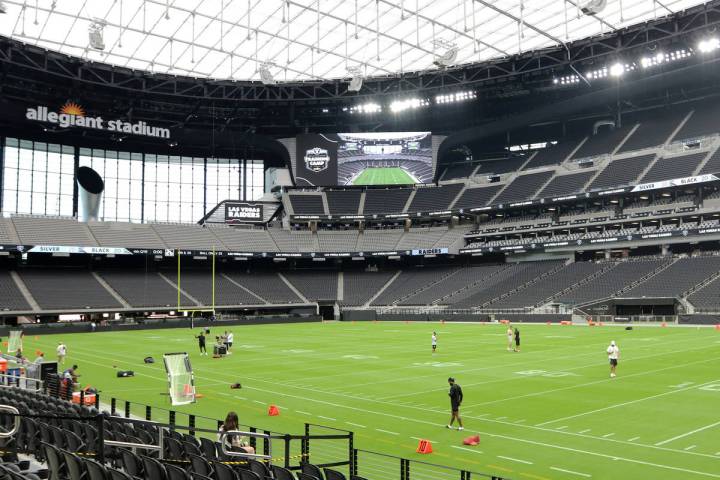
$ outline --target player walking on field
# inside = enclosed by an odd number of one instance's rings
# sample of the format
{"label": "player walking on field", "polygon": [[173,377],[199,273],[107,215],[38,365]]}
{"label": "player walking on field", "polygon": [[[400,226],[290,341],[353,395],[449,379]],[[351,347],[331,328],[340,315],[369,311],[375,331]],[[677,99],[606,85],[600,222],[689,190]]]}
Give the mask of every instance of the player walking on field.
{"label": "player walking on field", "polygon": [[57,355],[58,359],[58,364],[64,364],[65,359],[67,352],[67,348],[65,344],[61,342],[60,342],[56,350]]}
{"label": "player walking on field", "polygon": [[436,350],[437,346],[437,333],[435,332],[433,332],[431,337],[431,341],[432,353],[434,354]]}
{"label": "player walking on field", "polygon": [[619,349],[613,339],[607,349],[607,352],[610,364],[610,377],[612,378],[616,377],[616,370],[620,353]]}
{"label": "player walking on field", "polygon": [[449,395],[451,403],[451,418],[450,422],[447,426],[448,429],[452,429],[453,424],[456,418],[459,426],[458,429],[460,431],[464,429],[462,421],[458,411],[463,399],[463,395],[461,387],[455,383],[455,378],[451,377],[447,379],[450,386]]}
{"label": "player walking on field", "polygon": [[508,328],[506,333],[507,335],[507,348],[508,352],[513,350],[514,336],[513,328],[508,325]]}

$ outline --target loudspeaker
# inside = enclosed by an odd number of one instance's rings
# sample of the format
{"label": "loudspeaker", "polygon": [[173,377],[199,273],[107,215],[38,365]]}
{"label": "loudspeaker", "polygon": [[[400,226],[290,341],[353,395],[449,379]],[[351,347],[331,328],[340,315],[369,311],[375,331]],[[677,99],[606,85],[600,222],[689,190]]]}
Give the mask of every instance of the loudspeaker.
{"label": "loudspeaker", "polygon": [[124,377],[133,377],[134,375],[134,371],[123,371],[121,370],[116,372],[117,377],[121,378]]}
{"label": "loudspeaker", "polygon": [[147,364],[151,364],[155,363],[154,358],[150,356],[144,358],[144,363]]}

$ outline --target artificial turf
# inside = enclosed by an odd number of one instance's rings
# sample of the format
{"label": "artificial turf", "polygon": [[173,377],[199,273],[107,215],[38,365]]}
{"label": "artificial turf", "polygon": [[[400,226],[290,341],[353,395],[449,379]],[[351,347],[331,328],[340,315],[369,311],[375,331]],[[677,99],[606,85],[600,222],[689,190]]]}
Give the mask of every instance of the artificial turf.
{"label": "artificial turf", "polygon": [[353,185],[385,185],[408,184],[416,183],[414,179],[404,170],[398,167],[379,167],[375,168],[368,168],[359,174],[357,178],[353,181]]}
{"label": "artificial turf", "polygon": [[[305,421],[354,431],[357,448],[516,479],[671,479],[720,478],[720,331],[707,328],[639,328],[521,325],[522,353],[506,351],[505,326],[494,324],[375,322],[322,323],[231,327],[236,339],[232,355],[219,359],[199,355],[193,330],[177,329],[25,337],[25,351],[44,350],[50,358],[59,339],[68,344],[67,364],[78,363],[82,382],[99,388],[104,402],[113,397],[169,409],[166,378],[162,363],[142,364],[145,355],[160,360],[163,352],[190,352],[197,390],[205,396],[192,405],[176,409],[220,420],[228,410],[238,411],[241,422],[280,432],[301,433]],[[358,473],[372,480],[399,478],[399,463],[362,453]],[[463,389],[465,398],[461,410],[466,428],[464,432],[444,428],[450,416],[447,377],[454,376]],[[617,378],[610,379],[605,349],[613,338],[622,350]],[[437,471],[413,464],[414,479],[459,478],[456,473]],[[434,452],[428,456],[414,453],[419,438],[431,440]],[[341,457],[346,451],[336,443],[327,442],[327,457]],[[463,437],[480,434],[480,446],[462,446]],[[430,335],[434,329],[439,335],[438,353],[431,354]],[[133,369],[134,378],[116,378],[115,369]],[[266,416],[269,404],[280,406],[280,416]],[[230,390],[230,383],[242,382],[242,390]],[[144,417],[145,410],[134,406],[132,413]]]}

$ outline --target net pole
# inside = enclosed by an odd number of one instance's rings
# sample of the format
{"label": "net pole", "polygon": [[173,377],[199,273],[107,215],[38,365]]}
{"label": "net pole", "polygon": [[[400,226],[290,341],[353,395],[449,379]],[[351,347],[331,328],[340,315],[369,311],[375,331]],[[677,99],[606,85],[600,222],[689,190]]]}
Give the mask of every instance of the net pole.
{"label": "net pole", "polygon": [[180,293],[181,285],[181,281],[180,277],[181,273],[181,267],[179,250],[176,250],[177,258],[177,309],[179,312],[180,308],[181,299],[180,301],[181,294]]}
{"label": "net pole", "polygon": [[215,276],[216,272],[215,253],[215,248],[213,245],[212,250],[212,279],[211,277],[212,283],[212,312],[214,316],[215,310]]}

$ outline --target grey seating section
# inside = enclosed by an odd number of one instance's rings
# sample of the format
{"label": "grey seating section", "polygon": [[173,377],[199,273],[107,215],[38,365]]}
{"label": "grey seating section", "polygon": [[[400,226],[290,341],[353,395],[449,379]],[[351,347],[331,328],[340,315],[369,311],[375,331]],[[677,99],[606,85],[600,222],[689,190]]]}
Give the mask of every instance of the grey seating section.
{"label": "grey seating section", "polygon": [[212,227],[212,233],[228,248],[232,250],[246,252],[273,252],[278,251],[278,248],[267,230],[261,229],[247,229],[221,226],[223,227]]}
{"label": "grey seating section", "polygon": [[447,180],[467,178],[471,176],[474,171],[477,167],[477,164],[464,163],[462,164],[452,165],[447,167],[444,171],[444,173],[440,180]]}
{"label": "grey seating section", "polygon": [[554,269],[562,265],[562,261],[542,261],[538,262],[528,262],[519,264],[502,272],[503,275],[497,275],[498,278],[492,277],[488,283],[484,285],[479,285],[477,289],[471,294],[463,294],[454,299],[450,299],[456,308],[465,308],[478,307],[490,302],[504,294],[509,293],[521,286]]}
{"label": "grey seating section", "polygon": [[12,221],[21,244],[38,245],[86,246],[98,246],[97,242],[93,237],[88,229],[87,224],[78,222],[74,219],[47,217],[12,217]]}
{"label": "grey seating section", "polygon": [[648,183],[662,180],[680,178],[692,176],[695,170],[703,159],[707,156],[707,152],[701,152],[682,156],[658,159],[655,163],[641,179],[639,183]]}
{"label": "grey seating section", "polygon": [[554,300],[557,302],[572,305],[577,305],[600,299],[609,297],[628,285],[630,285],[659,268],[670,260],[664,259],[646,259],[648,260],[628,261],[618,263],[611,269],[607,271],[575,289],[562,295]]}
{"label": "grey seating section", "polygon": [[322,271],[314,270],[312,271],[296,271],[283,273],[284,275],[295,287],[299,291],[310,301],[335,301],[337,298],[337,292],[338,274],[334,271]]}
{"label": "grey seating section", "polygon": [[720,132],[720,122],[717,115],[718,105],[714,102],[697,105],[693,113],[687,121],[674,136],[672,141],[677,141],[690,139],[704,136]]}
{"label": "grey seating section", "polygon": [[288,304],[297,303],[302,303],[302,301],[275,272],[255,271],[250,273],[228,272],[225,275],[270,303]]}
{"label": "grey seating section", "polygon": [[439,300],[454,293],[462,290],[468,286],[487,278],[506,268],[508,265],[485,265],[481,266],[474,266],[457,269],[453,274],[446,277],[428,289],[417,293],[406,298],[398,302],[398,305],[426,305]]}
{"label": "grey seating section", "polygon": [[584,189],[584,187],[596,172],[594,171],[587,171],[583,172],[559,176],[554,177],[543,189],[538,195],[539,198],[545,198],[569,195],[576,193],[581,193]]}
{"label": "grey seating section", "polygon": [[[212,300],[213,280],[211,270],[205,271],[197,271],[187,270],[181,271],[180,282],[180,288],[186,292],[205,306],[212,306]],[[253,305],[262,304],[263,302],[216,272],[214,284],[215,292],[215,305]],[[177,283],[177,278],[176,271],[168,271],[163,274],[170,280]]]}
{"label": "grey seating section", "polygon": [[466,188],[455,203],[453,207],[455,209],[479,207],[485,206],[497,193],[501,189],[503,185],[492,185],[492,186],[473,188]]}
{"label": "grey seating section", "polygon": [[226,248],[219,239],[212,233],[212,229],[202,227],[198,225],[182,224],[151,224],[152,228],[169,248],[184,249],[207,250],[222,250]]}
{"label": "grey seating section", "polygon": [[621,297],[678,297],[707,278],[717,273],[720,268],[720,256],[700,256],[689,258],[680,258],[675,263],[628,291],[622,293]]}
{"label": "grey seating section", "polygon": [[326,190],[325,193],[330,214],[345,214],[354,215],[358,213],[362,191],[358,189],[354,189],[352,190]]}
{"label": "grey seating section", "polygon": [[398,242],[396,247],[398,250],[428,248],[432,248],[439,239],[447,232],[447,228],[443,227],[431,227],[429,228],[419,228],[411,229],[402,236]]}
{"label": "grey seating section", "polygon": [[434,246],[439,248],[444,247],[450,247],[458,241],[462,242],[464,235],[474,229],[474,225],[458,225],[453,228],[449,228],[436,242]]}
{"label": "grey seating section", "polygon": [[654,155],[642,155],[640,156],[617,160],[610,162],[598,175],[589,186],[587,190],[595,190],[630,185],[635,183],[639,175],[655,157]]}
{"label": "grey seating section", "polygon": [[503,174],[518,171],[527,160],[527,157],[523,156],[514,156],[503,159],[486,161],[481,162],[480,167],[475,174],[479,175],[483,174],[487,175],[492,174]]}
{"label": "grey seating section", "polygon": [[389,281],[396,272],[392,271],[370,272],[346,271],[343,276],[343,300],[340,302],[342,305],[355,306],[363,305]]}
{"label": "grey seating section", "polygon": [[607,130],[602,130],[596,134],[588,137],[587,141],[573,154],[572,159],[578,159],[597,156],[612,153],[620,143],[634,127],[634,123],[633,125],[625,126],[620,128]]}
{"label": "grey seating section", "polygon": [[408,209],[409,212],[421,212],[445,210],[455,198],[462,189],[464,185],[461,183],[455,183],[438,186],[440,187],[432,187],[418,188]]}
{"label": "grey seating section", "polygon": [[293,210],[294,214],[303,215],[322,215],[325,213],[322,200],[322,196],[317,194],[312,195],[290,194],[289,197]]}
{"label": "grey seating section", "polygon": [[521,175],[517,177],[495,198],[494,203],[505,203],[534,198],[539,188],[553,176],[554,172],[550,171],[546,171],[531,174]]}
{"label": "grey seating section", "polygon": [[403,233],[403,231],[399,229],[391,229],[387,230],[366,230],[358,235],[357,250],[362,252],[369,251],[373,251],[394,250]]}
{"label": "grey seating section", "polygon": [[28,269],[18,271],[23,281],[40,307],[46,310],[61,310],[79,311],[89,308],[97,309],[104,308],[123,308],[112,295],[95,279],[89,271],[65,269],[58,270],[46,269],[38,270]]}
{"label": "grey seating section", "polygon": [[572,152],[577,146],[579,142],[578,140],[570,140],[566,141],[562,141],[557,144],[537,151],[537,152],[523,168],[525,170],[551,165],[556,165],[562,163]]}
{"label": "grey seating section", "polygon": [[700,170],[699,174],[720,173],[720,148],[718,148],[710,157],[703,166]]}
{"label": "grey seating section", "polygon": [[29,311],[31,308],[13,280],[10,273],[4,270],[0,270],[0,311]]}
{"label": "grey seating section", "polygon": [[100,246],[109,247],[144,248],[153,249],[161,249],[168,248],[152,227],[147,224],[141,224],[122,222],[89,222],[88,225],[92,233],[97,240]]}
{"label": "grey seating section", "polygon": [[366,194],[363,213],[367,214],[398,213],[403,212],[408,199],[412,190],[406,188],[404,189],[367,189]]}
{"label": "grey seating section", "polygon": [[371,303],[374,305],[389,305],[413,294],[440,280],[460,267],[425,267],[423,268],[412,268],[402,271],[400,275]]}
{"label": "grey seating section", "polygon": [[317,231],[317,237],[321,252],[348,252],[355,251],[358,237],[358,231]]}
{"label": "grey seating section", "polygon": [[5,218],[0,217],[0,244],[21,244],[20,240],[15,232],[11,219]]}
{"label": "grey seating section", "polygon": [[270,229],[269,231],[280,252],[292,252],[313,251],[317,251],[312,232],[306,231],[290,231],[279,229]]}
{"label": "grey seating section", "polygon": [[616,153],[620,153],[663,145],[687,113],[687,109],[680,111],[668,112],[666,111],[658,112],[652,117],[648,119],[644,119],[640,122],[639,126],[625,142]]}
{"label": "grey seating section", "polygon": [[[177,307],[177,289],[160,277],[157,272],[142,272],[135,270],[106,270],[98,272],[105,281],[129,304],[135,307]],[[185,295],[181,294],[180,300],[181,306],[197,306],[192,302]]]}
{"label": "grey seating section", "polygon": [[688,301],[695,307],[696,312],[720,312],[720,276],[698,290],[694,292],[688,297]]}
{"label": "grey seating section", "polygon": [[536,305],[549,297],[570,287],[582,281],[588,277],[601,271],[606,265],[589,262],[577,262],[568,265],[521,290],[517,292],[491,304],[491,308],[519,308]]}

